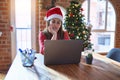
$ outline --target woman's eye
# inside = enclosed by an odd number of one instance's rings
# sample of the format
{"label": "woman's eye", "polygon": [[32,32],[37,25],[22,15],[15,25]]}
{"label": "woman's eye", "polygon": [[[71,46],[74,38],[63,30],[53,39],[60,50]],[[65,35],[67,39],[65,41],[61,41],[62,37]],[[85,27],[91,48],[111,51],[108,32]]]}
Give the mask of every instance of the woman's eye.
{"label": "woman's eye", "polygon": [[57,24],[60,24],[62,22],[58,21]]}
{"label": "woman's eye", "polygon": [[54,23],[58,24],[61,24],[61,21],[51,20],[50,23],[56,24]]}
{"label": "woman's eye", "polygon": [[54,23],[55,23],[55,21],[51,22]]}
{"label": "woman's eye", "polygon": [[52,21],[52,23],[55,23],[55,21]]}

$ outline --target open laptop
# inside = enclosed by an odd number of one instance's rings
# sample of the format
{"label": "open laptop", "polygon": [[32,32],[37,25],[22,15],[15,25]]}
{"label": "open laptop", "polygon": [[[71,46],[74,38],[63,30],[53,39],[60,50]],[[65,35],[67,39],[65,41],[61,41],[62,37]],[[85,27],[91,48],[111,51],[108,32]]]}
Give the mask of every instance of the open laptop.
{"label": "open laptop", "polygon": [[83,42],[82,40],[46,40],[44,44],[45,46],[44,62],[45,65],[50,65],[65,64],[78,64],[80,61],[82,48]]}

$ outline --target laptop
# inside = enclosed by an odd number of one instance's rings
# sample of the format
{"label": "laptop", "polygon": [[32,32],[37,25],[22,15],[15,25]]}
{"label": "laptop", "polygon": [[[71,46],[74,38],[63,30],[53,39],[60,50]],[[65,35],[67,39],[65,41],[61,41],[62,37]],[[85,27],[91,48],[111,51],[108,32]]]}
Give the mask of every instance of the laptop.
{"label": "laptop", "polygon": [[44,60],[44,64],[47,65],[51,65],[66,64],[76,64],[80,63],[81,55],[82,48],[83,44],[83,41],[81,40],[46,40],[44,43],[45,47]]}

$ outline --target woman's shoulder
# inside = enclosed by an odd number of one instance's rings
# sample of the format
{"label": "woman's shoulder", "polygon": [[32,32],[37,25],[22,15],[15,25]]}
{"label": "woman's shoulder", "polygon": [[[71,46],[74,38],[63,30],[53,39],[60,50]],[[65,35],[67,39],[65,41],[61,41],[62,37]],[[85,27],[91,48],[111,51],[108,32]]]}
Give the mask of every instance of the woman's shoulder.
{"label": "woman's shoulder", "polygon": [[47,34],[47,31],[40,31],[39,34],[43,35]]}
{"label": "woman's shoulder", "polygon": [[45,32],[44,31],[40,31],[39,34],[40,39],[41,38],[45,37]]}
{"label": "woman's shoulder", "polygon": [[44,33],[45,32],[41,31],[40,30],[39,35],[44,35]]}
{"label": "woman's shoulder", "polygon": [[66,30],[62,31],[65,33],[63,34],[68,34],[68,31]]}
{"label": "woman's shoulder", "polygon": [[42,31],[38,34],[42,36],[43,36],[48,39],[51,39],[51,33],[50,33],[47,31]]}
{"label": "woman's shoulder", "polygon": [[69,40],[70,38],[68,32],[69,31],[64,31],[64,38],[65,40]]}

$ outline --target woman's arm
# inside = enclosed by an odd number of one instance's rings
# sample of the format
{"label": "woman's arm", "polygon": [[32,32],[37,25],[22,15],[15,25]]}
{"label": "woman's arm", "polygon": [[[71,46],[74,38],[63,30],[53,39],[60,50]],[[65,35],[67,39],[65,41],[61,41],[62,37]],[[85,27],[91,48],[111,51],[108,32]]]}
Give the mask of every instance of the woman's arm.
{"label": "woman's arm", "polygon": [[44,41],[46,38],[46,37],[43,32],[40,32],[39,35],[39,43],[40,51],[38,51],[42,54],[44,54]]}
{"label": "woman's arm", "polygon": [[69,35],[67,31],[65,31],[64,34],[64,39],[66,40],[70,40],[70,39]]}

